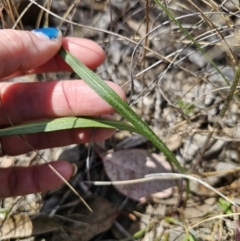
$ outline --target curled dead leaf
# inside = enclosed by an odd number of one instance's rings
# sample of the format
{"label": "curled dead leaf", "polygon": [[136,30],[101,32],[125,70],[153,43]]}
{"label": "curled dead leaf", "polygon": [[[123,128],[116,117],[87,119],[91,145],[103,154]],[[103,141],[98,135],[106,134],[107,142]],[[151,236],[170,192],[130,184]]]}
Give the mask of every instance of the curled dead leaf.
{"label": "curled dead leaf", "polygon": [[[119,181],[136,179],[141,178],[148,174],[159,173],[167,173],[171,172],[171,168],[169,164],[166,160],[164,156],[159,155],[155,154],[151,154],[144,150],[138,149],[131,149],[129,150],[123,150],[108,154],[103,158],[104,167],[107,174],[111,181]],[[170,180],[157,180],[155,181],[150,181],[146,183],[142,183],[125,185],[116,185],[115,188],[122,193],[127,196],[135,200],[138,200],[145,197],[149,197],[153,194],[157,193],[157,196],[161,198],[166,198],[172,194],[172,187],[176,186],[176,181]]]}

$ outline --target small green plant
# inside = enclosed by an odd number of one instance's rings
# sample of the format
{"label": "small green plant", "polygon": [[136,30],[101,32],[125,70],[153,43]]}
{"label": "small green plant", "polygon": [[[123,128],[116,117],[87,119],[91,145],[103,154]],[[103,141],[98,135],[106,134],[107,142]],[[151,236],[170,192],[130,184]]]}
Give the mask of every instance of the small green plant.
{"label": "small green plant", "polygon": [[218,201],[218,203],[220,207],[225,214],[233,214],[233,211],[231,210],[232,204],[229,202],[221,198],[219,198]]}
{"label": "small green plant", "polygon": [[189,115],[192,114],[195,108],[196,107],[192,104],[189,104],[191,105],[185,103],[181,100],[180,99],[177,103],[177,104],[183,111],[185,115]]}

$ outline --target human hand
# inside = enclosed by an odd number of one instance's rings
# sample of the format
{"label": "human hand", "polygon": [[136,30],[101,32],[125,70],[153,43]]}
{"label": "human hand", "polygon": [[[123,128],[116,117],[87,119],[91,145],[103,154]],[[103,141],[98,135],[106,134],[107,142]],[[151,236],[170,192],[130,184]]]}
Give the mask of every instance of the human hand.
{"label": "human hand", "polygon": [[[67,116],[94,116],[105,115],[113,113],[114,109],[97,95],[96,93],[81,80],[76,80],[72,81],[61,81],[25,83],[14,83],[0,82],[0,89],[1,103],[0,108],[0,128],[10,126],[9,118],[14,125],[33,120],[47,118],[53,118]],[[105,55],[100,46],[90,40],[70,37],[62,38],[57,31],[56,34],[57,38],[50,40],[44,35],[26,31],[4,30],[0,30],[0,79],[4,80],[14,76],[19,76],[32,73],[47,72],[70,71],[70,67],[62,60],[60,56],[56,55],[62,45],[67,50],[72,53],[88,67],[94,69],[104,61]],[[107,129],[97,129],[92,139],[92,128],[87,129],[74,129],[55,132],[34,134],[24,136],[24,140],[18,136],[3,137],[0,141],[3,153],[9,155],[17,155],[31,151],[31,146],[36,149],[50,148],[72,144],[103,140],[109,137],[114,131]],[[45,191],[63,184],[58,176],[54,174],[47,164],[28,167],[15,167],[0,169],[0,198]],[[69,179],[73,173],[73,168],[71,164],[65,161],[56,161],[51,164],[65,179]],[[112,88],[124,99],[125,95],[121,88],[112,82],[107,83]]]}

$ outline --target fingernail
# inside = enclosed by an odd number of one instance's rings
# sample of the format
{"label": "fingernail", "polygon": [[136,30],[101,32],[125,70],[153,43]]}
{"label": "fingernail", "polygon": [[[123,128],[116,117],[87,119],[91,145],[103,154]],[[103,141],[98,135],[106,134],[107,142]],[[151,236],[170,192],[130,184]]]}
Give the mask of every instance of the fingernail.
{"label": "fingernail", "polygon": [[75,176],[78,170],[78,168],[76,164],[72,163],[71,164],[73,168],[73,172],[71,177]]}
{"label": "fingernail", "polygon": [[41,28],[33,30],[32,29],[32,33],[34,33],[39,39],[44,40],[59,40],[62,36],[61,31],[59,29],[51,27],[47,27],[49,28]]}

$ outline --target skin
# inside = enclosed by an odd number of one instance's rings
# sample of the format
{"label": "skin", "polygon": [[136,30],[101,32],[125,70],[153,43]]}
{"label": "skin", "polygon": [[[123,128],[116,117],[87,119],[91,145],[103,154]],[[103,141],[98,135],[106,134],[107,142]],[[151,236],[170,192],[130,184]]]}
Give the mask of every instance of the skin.
{"label": "skin", "polygon": [[[15,83],[3,82],[11,77],[25,75],[29,73],[71,71],[70,67],[66,65],[60,56],[56,55],[62,45],[77,58],[90,68],[94,69],[104,61],[105,55],[101,47],[91,40],[70,37],[64,38],[61,37],[57,40],[53,41],[40,39],[31,32],[26,31],[4,30],[0,30],[0,81],[0,94],[2,102],[0,106],[0,128],[10,126],[8,118],[15,124],[19,124],[28,121],[45,118],[50,118],[68,116],[91,116],[108,115],[114,113],[114,109],[103,100],[81,80],[69,81],[71,80],[36,83]],[[62,182],[45,163],[44,165],[25,167],[13,167],[0,169],[0,198],[6,197],[46,191],[62,184]],[[34,149],[41,149],[55,147],[92,141],[100,141],[110,137],[113,131],[108,129],[98,129],[95,134],[92,140],[92,129],[76,129],[56,132],[35,134],[23,136]],[[18,136],[2,137],[1,140],[2,148],[5,155],[17,155],[32,151],[27,143]],[[63,160],[51,163],[52,165],[65,179],[69,179],[72,175],[74,171],[72,165]],[[117,92],[122,99],[126,99],[123,90],[118,86],[110,81],[106,83]],[[5,110],[8,116],[6,118]]]}

